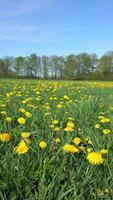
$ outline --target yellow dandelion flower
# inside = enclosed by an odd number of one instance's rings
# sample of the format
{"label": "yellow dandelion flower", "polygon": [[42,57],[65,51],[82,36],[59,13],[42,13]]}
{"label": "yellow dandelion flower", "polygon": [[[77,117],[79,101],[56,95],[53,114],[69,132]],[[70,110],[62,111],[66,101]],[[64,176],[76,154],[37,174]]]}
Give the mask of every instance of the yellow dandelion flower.
{"label": "yellow dandelion flower", "polygon": [[19,108],[18,111],[22,113],[25,113],[26,112],[24,108]]}
{"label": "yellow dandelion flower", "polygon": [[48,128],[54,129],[55,126],[52,124],[48,126],[50,127]]}
{"label": "yellow dandelion flower", "polygon": [[104,129],[102,132],[106,135],[111,133],[111,130],[109,129]]}
{"label": "yellow dandelion flower", "polygon": [[48,144],[44,141],[40,141],[39,144],[39,145],[41,149],[45,149],[47,145]]}
{"label": "yellow dandelion flower", "polygon": [[29,149],[25,142],[22,140],[19,144],[16,149],[16,153],[20,154],[24,154],[28,152]]}
{"label": "yellow dandelion flower", "polygon": [[65,95],[62,97],[66,100],[67,100],[71,99],[66,95]]}
{"label": "yellow dandelion flower", "polygon": [[95,128],[97,128],[97,129],[101,127],[100,124],[95,124]]}
{"label": "yellow dandelion flower", "polygon": [[99,152],[102,154],[107,154],[108,152],[108,150],[104,149],[103,149]]}
{"label": "yellow dandelion flower", "polygon": [[9,142],[11,139],[11,134],[7,133],[2,133],[4,134],[0,134],[0,141],[5,142]]}
{"label": "yellow dandelion flower", "polygon": [[27,117],[31,118],[32,116],[33,115],[29,112],[25,112],[26,117]]}
{"label": "yellow dandelion flower", "polygon": [[57,120],[53,120],[52,124],[53,123],[55,125],[59,124],[59,121]]}
{"label": "yellow dandelion flower", "polygon": [[74,153],[80,152],[79,151],[74,145],[66,144],[63,146],[63,150],[67,152]]}
{"label": "yellow dandelion flower", "polygon": [[10,123],[12,122],[12,118],[11,117],[7,117],[6,120],[9,124]]}
{"label": "yellow dandelion flower", "polygon": [[19,124],[25,124],[26,120],[25,118],[21,117],[19,118],[17,119],[19,120],[17,120]]}
{"label": "yellow dandelion flower", "polygon": [[110,121],[110,119],[106,118],[104,118],[100,120],[100,122],[105,123],[111,122]]}
{"label": "yellow dandelion flower", "polygon": [[82,140],[78,137],[75,137],[73,140],[73,142],[77,145],[79,145],[81,141]]}
{"label": "yellow dandelion flower", "polygon": [[89,162],[90,163],[93,165],[99,165],[103,163],[104,161],[103,157],[102,159],[102,154],[99,152],[92,152],[88,154],[87,159]]}
{"label": "yellow dandelion flower", "polygon": [[60,138],[56,137],[58,138],[55,138],[54,142],[55,140],[55,143],[60,143],[61,139],[60,141]]}
{"label": "yellow dandelion flower", "polygon": [[75,130],[71,127],[67,127],[63,129],[65,130],[63,131],[70,132],[74,131]]}
{"label": "yellow dandelion flower", "polygon": [[75,128],[73,127],[75,126],[74,123],[71,121],[67,123],[67,127]]}
{"label": "yellow dandelion flower", "polygon": [[22,134],[21,132],[21,137],[25,139],[29,138],[30,134],[29,132],[23,132]]}

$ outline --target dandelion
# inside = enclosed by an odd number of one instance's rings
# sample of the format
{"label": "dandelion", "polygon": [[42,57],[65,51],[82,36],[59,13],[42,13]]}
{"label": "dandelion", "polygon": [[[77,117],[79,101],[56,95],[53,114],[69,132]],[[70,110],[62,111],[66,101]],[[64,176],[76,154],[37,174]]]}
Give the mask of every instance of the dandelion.
{"label": "dandelion", "polygon": [[40,141],[39,144],[39,145],[41,149],[45,149],[47,145],[48,144],[44,141]]}
{"label": "dandelion", "polygon": [[104,149],[103,149],[99,152],[102,154],[107,154],[108,152],[108,150]]}
{"label": "dandelion", "polygon": [[11,139],[11,134],[7,133],[2,133],[4,134],[0,134],[0,141],[5,142],[9,142]]}
{"label": "dandelion", "polygon": [[55,125],[59,124],[59,121],[57,120],[53,120],[52,124],[53,123]]}
{"label": "dandelion", "polygon": [[27,145],[26,146],[26,142],[22,140],[19,144],[16,149],[16,153],[20,154],[24,154],[28,152],[29,149]]}
{"label": "dandelion", "polygon": [[71,121],[67,123],[67,127],[75,128],[73,127],[75,126],[74,123]]}
{"label": "dandelion", "polygon": [[22,134],[21,132],[21,137],[25,139],[29,138],[30,134],[29,132],[23,132]]}
{"label": "dandelion", "polygon": [[71,127],[67,127],[63,129],[65,130],[63,131],[70,132],[74,131],[75,130]]}
{"label": "dandelion", "polygon": [[67,100],[71,99],[66,95],[65,95],[62,97],[66,100]]}
{"label": "dandelion", "polygon": [[21,117],[22,118],[18,118],[18,120],[17,120],[19,124],[25,124],[26,120],[25,118]]}
{"label": "dandelion", "polygon": [[109,129],[104,129],[102,132],[106,135],[111,133],[111,130]]}
{"label": "dandelion", "polygon": [[77,145],[79,145],[81,141],[82,140],[78,137],[75,137],[73,140],[73,142]]}
{"label": "dandelion", "polygon": [[56,137],[58,138],[55,138],[54,142],[55,140],[55,143],[60,143],[61,139],[60,141],[60,138]]}
{"label": "dandelion", "polygon": [[102,154],[99,152],[92,152],[88,154],[87,159],[89,162],[90,163],[93,165],[99,165],[103,163],[104,161],[103,157],[102,159]]}
{"label": "dandelion", "polygon": [[7,117],[6,120],[9,124],[10,123],[12,122],[12,118],[11,117]]}
{"label": "dandelion", "polygon": [[74,153],[80,152],[79,151],[74,145],[66,144],[63,146],[63,150],[67,152]]}
{"label": "dandelion", "polygon": [[95,124],[95,128],[97,128],[97,129],[101,127],[100,124]]}
{"label": "dandelion", "polygon": [[29,112],[25,112],[26,117],[27,117],[31,118],[32,116],[33,115]]}

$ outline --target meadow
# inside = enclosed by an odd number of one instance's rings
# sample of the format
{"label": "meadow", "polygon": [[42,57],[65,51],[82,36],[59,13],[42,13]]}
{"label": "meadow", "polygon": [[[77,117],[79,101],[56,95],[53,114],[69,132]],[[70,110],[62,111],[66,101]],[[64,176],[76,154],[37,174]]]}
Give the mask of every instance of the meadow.
{"label": "meadow", "polygon": [[104,199],[109,200],[113,199],[113,82],[66,81],[16,80],[1,79],[0,82],[0,199],[3,200],[97,200]]}

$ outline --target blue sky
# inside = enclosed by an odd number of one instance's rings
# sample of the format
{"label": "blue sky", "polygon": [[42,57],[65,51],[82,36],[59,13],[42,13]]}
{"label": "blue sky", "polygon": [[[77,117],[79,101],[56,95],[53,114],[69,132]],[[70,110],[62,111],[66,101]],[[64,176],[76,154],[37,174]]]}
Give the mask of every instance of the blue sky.
{"label": "blue sky", "polygon": [[72,53],[77,54],[81,52],[96,53],[99,55],[105,54],[104,53],[109,50],[113,50],[113,0],[0,0],[0,57],[9,56],[16,56],[20,55],[25,56],[35,52],[39,55],[51,55],[55,54],[62,55],[66,55]]}

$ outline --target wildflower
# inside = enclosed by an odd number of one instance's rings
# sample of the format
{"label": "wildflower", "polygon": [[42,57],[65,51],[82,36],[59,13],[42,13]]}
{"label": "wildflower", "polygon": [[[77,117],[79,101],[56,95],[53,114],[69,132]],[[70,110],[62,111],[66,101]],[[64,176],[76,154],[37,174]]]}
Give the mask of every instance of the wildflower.
{"label": "wildflower", "polygon": [[65,130],[63,131],[70,132],[74,131],[75,130],[71,127],[67,127],[63,129]]}
{"label": "wildflower", "polygon": [[77,145],[79,145],[81,141],[82,140],[78,137],[75,137],[73,140],[73,142]]}
{"label": "wildflower", "polygon": [[22,118],[18,118],[18,120],[17,120],[19,124],[25,124],[26,120],[25,118],[21,117]]}
{"label": "wildflower", "polygon": [[74,145],[66,144],[63,146],[63,150],[67,152],[73,153],[77,153],[79,151]]}
{"label": "wildflower", "polygon": [[25,109],[23,108],[19,108],[18,111],[22,113],[25,113]]}
{"label": "wildflower", "polygon": [[55,131],[59,131],[60,129],[60,127],[55,127],[54,129]]}
{"label": "wildflower", "polygon": [[12,118],[11,117],[7,117],[6,120],[7,122],[11,123],[12,122]]}
{"label": "wildflower", "polygon": [[100,124],[95,124],[95,128],[97,128],[97,129],[101,127]]}
{"label": "wildflower", "polygon": [[0,113],[3,115],[7,115],[6,111],[1,111]]}
{"label": "wildflower", "polygon": [[104,118],[100,120],[100,122],[105,123],[111,122],[110,121],[110,119],[108,118]]}
{"label": "wildflower", "polygon": [[71,121],[67,123],[67,127],[75,128],[73,127],[75,126],[74,123]]}
{"label": "wildflower", "polygon": [[0,141],[5,142],[9,142],[11,139],[11,135],[8,133],[2,133],[4,134],[0,134]]}
{"label": "wildflower", "polygon": [[108,150],[104,149],[103,149],[99,152],[102,154],[107,154],[108,152]]}
{"label": "wildflower", "polygon": [[112,132],[111,131],[110,129],[109,129],[104,129],[102,132],[106,135]]}
{"label": "wildflower", "polygon": [[56,125],[60,122],[57,120],[53,120],[53,124]]}
{"label": "wildflower", "polygon": [[29,132],[23,132],[21,135],[21,137],[25,139],[29,138],[30,134]]}
{"label": "wildflower", "polygon": [[69,100],[69,97],[66,95],[65,95],[63,97],[65,100]]}
{"label": "wildflower", "polygon": [[16,149],[16,153],[20,154],[24,154],[28,152],[29,149],[27,145],[26,146],[26,142],[22,140],[19,144]]}
{"label": "wildflower", "polygon": [[89,153],[93,150],[90,148],[88,148],[87,151]]}
{"label": "wildflower", "polygon": [[104,161],[103,157],[102,159],[102,154],[99,152],[92,152],[88,154],[87,159],[89,162],[90,163],[93,165],[99,165],[103,163]]}
{"label": "wildflower", "polygon": [[39,145],[41,149],[45,149],[47,145],[48,144],[44,141],[40,141]]}
{"label": "wildflower", "polygon": [[62,108],[62,105],[61,104],[57,104],[57,108]]}
{"label": "wildflower", "polygon": [[48,126],[50,127],[48,128],[54,129],[55,126],[52,124]]}
{"label": "wildflower", "polygon": [[59,140],[61,139],[57,137],[54,141],[56,142],[54,143],[60,143],[61,140]]}
{"label": "wildflower", "polygon": [[32,116],[33,115],[29,112],[25,112],[26,117],[27,117],[31,118]]}

